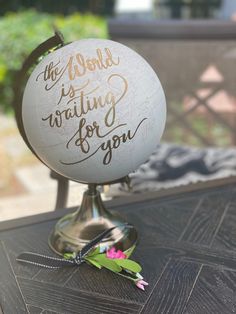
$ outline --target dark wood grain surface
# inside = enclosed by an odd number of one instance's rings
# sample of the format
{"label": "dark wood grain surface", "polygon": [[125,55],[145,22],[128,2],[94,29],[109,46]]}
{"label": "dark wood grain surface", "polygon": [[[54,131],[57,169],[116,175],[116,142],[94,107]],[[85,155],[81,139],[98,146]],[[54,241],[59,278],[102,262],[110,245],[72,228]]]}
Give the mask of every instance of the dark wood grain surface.
{"label": "dark wood grain surface", "polygon": [[[208,313],[236,313],[236,184],[231,184],[210,187],[199,190],[161,197],[145,196],[137,196],[123,204],[119,201],[107,204],[112,208],[119,211],[138,228],[140,240],[133,258],[143,265],[143,274],[149,285],[145,292],[138,289],[130,282],[104,269],[98,270],[85,264],[79,267],[56,270],[43,269],[33,266],[25,266],[16,262],[16,256],[23,251],[30,251],[53,255],[47,244],[47,238],[58,217],[47,215],[41,215],[32,220],[26,219],[11,225],[0,232],[0,313],[8,314],[35,313],[63,313],[67,314],[72,313],[141,313],[145,314],[160,313],[197,313],[201,314]],[[65,213],[64,209],[61,214]]]}

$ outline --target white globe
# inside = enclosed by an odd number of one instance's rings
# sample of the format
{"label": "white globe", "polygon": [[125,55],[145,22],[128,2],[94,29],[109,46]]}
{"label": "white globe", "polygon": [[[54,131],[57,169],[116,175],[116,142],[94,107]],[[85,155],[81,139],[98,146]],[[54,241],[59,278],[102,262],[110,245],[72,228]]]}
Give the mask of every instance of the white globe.
{"label": "white globe", "polygon": [[139,165],[146,161],[158,144],[164,129],[166,118],[166,105],[164,93],[158,77],[148,63],[139,55],[128,47],[113,41],[97,39],[86,39],[71,43],[49,54],[36,66],[27,83],[24,93],[22,108],[23,124],[29,142],[42,161],[55,171],[72,180],[87,183],[103,183],[118,179],[137,169]]}

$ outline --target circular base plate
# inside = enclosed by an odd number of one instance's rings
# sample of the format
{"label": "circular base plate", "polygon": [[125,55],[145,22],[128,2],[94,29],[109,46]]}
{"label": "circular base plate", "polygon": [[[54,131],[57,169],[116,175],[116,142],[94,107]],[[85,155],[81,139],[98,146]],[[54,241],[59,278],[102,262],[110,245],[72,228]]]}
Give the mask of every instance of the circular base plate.
{"label": "circular base plate", "polygon": [[104,247],[105,248],[109,247],[114,246],[118,249],[124,251],[136,244],[137,240],[137,232],[135,228],[129,226],[125,226],[125,220],[116,213],[112,213],[109,218],[101,217],[87,221],[86,223],[74,220],[77,213],[66,215],[66,216],[59,220],[49,237],[49,245],[51,249],[55,252],[60,255],[70,252],[78,252],[89,242],[99,234],[105,230],[116,226],[117,228],[113,230],[110,236],[106,238],[100,243],[100,247]]}

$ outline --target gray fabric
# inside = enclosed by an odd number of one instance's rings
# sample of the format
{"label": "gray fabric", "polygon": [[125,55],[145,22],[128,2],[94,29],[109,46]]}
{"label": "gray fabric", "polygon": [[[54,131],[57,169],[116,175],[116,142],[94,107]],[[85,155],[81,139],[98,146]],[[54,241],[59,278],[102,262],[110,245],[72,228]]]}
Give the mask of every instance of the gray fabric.
{"label": "gray fabric", "polygon": [[153,191],[193,183],[232,176],[236,176],[236,148],[197,148],[177,145],[175,144],[162,144],[157,147],[155,152],[151,155],[148,161],[140,166],[136,172],[130,174],[131,182],[131,191],[129,191],[125,185],[118,185],[111,189],[110,194],[117,195],[125,193],[139,193],[147,191]]}

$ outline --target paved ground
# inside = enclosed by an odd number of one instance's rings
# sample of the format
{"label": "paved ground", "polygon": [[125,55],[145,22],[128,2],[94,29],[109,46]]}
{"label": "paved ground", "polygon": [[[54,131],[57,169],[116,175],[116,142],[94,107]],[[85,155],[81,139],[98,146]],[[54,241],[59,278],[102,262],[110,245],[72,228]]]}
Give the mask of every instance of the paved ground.
{"label": "paved ground", "polygon": [[[30,215],[51,211],[53,210],[56,196],[56,182],[49,177],[49,170],[36,159],[28,149],[19,134],[13,117],[7,117],[0,114],[0,200],[0,221],[7,220]],[[67,206],[76,206],[80,204],[83,192],[86,188],[86,185],[78,184],[71,181],[70,186],[69,201]]]}

